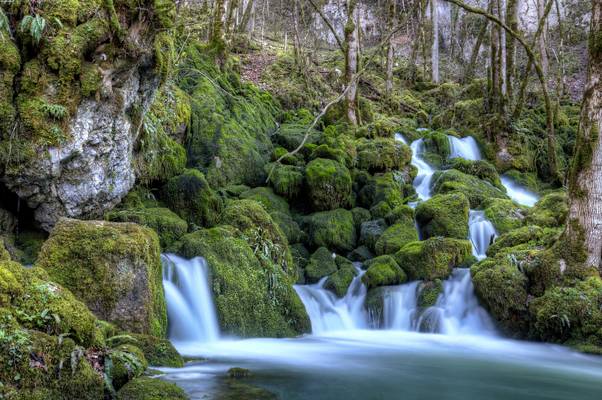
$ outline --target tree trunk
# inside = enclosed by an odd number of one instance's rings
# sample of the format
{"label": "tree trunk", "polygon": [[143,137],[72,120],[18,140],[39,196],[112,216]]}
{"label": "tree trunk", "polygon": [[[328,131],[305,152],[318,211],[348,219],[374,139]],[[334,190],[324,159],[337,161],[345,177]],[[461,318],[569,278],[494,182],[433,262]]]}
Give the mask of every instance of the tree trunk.
{"label": "tree trunk", "polygon": [[432,81],[435,83],[439,83],[440,78],[439,75],[439,27],[438,4],[438,0],[431,0],[432,33],[433,34],[432,43],[431,57],[432,65]]}
{"label": "tree trunk", "polygon": [[[512,35],[506,35],[506,91],[508,99],[513,100],[513,82],[515,75],[516,42]],[[520,0],[507,0],[506,9],[506,23],[513,31],[517,31],[518,25],[517,13]]]}
{"label": "tree trunk", "polygon": [[246,31],[250,21],[254,5],[254,0],[246,0],[248,1],[242,17],[242,19],[238,27],[238,31],[242,33]]}
{"label": "tree trunk", "polygon": [[[393,74],[394,52],[393,37],[392,35],[388,42],[387,47],[386,70],[386,82],[385,89],[387,97],[390,97],[392,92],[393,86]],[[396,1],[392,0],[388,0],[388,6],[387,27],[388,31],[391,31],[393,27],[393,21],[395,16],[396,8]]]}
{"label": "tree trunk", "polygon": [[476,41],[473,49],[471,53],[470,61],[466,68],[463,81],[466,82],[470,81],[472,79],[474,72],[474,68],[484,40],[487,33],[488,20],[484,20],[481,27]]}
{"label": "tree trunk", "polygon": [[569,192],[570,202],[569,217],[566,230],[564,235],[565,243],[571,243],[580,247],[583,246],[587,254],[585,261],[585,266],[592,266],[602,272],[601,256],[602,250],[602,135],[599,134],[602,130],[602,0],[593,0],[589,47],[589,62],[587,82],[583,100],[574,157],[569,180]]}
{"label": "tree trunk", "polygon": [[545,0],[538,0],[537,3],[538,18],[544,20],[543,30],[539,38],[539,48],[540,52],[541,66],[544,76],[548,77],[549,67],[549,63],[547,53],[547,22],[545,16]]}
{"label": "tree trunk", "polygon": [[354,79],[358,69],[358,46],[359,26],[356,24],[357,0],[347,0],[347,20],[344,31],[345,35],[344,39],[345,55],[345,82],[349,89],[346,94],[346,109],[347,119],[350,124],[354,126],[358,124],[356,109],[357,87],[358,82]]}

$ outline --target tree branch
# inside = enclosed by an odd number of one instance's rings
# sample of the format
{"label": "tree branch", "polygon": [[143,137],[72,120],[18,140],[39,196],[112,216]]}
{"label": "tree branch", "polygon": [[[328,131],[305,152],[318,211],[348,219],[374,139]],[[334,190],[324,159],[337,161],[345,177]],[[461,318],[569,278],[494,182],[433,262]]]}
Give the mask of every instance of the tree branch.
{"label": "tree branch", "polygon": [[330,21],[323,12],[322,9],[315,4],[314,0],[309,0],[309,2],[316,12],[318,13],[333,35],[334,36],[338,46],[341,50],[341,51],[345,52],[345,48],[343,44],[343,41],[337,33],[334,27]]}

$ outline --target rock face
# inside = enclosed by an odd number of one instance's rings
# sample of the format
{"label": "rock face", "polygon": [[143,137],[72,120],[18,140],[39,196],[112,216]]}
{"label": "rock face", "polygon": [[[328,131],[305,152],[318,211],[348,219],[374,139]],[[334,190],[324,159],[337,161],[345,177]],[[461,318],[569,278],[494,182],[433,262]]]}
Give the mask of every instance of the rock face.
{"label": "rock face", "polygon": [[[1,161],[6,166],[5,171],[0,170],[0,180],[35,210],[35,217],[43,229],[49,231],[60,217],[94,218],[116,205],[135,183],[134,153],[142,128],[143,119],[170,64],[169,58],[171,43],[165,33],[172,26],[175,8],[173,2],[148,0],[139,5],[142,12],[131,12],[126,5],[115,10],[112,2],[74,0],[65,8],[55,7],[55,2],[41,2],[35,14],[47,20],[47,25],[56,20],[60,21],[60,29],[48,30],[37,45],[26,38],[17,42],[4,33],[0,43],[0,51],[5,54],[0,61],[0,75],[13,78],[0,81],[0,95],[13,101],[0,103],[0,127],[5,127],[0,134]],[[22,11],[12,10],[8,18],[17,21],[23,18]],[[22,54],[36,54],[32,60],[27,57]]]}
{"label": "rock face", "polygon": [[121,329],[139,333],[150,334],[161,337],[166,334],[167,322],[166,309],[162,285],[162,271],[158,236],[151,230],[133,223],[115,223],[100,221],[81,221],[69,219],[61,219],[56,225],[40,254],[36,266],[45,269],[52,280],[70,289],[77,298],[84,302],[97,317],[116,324]]}

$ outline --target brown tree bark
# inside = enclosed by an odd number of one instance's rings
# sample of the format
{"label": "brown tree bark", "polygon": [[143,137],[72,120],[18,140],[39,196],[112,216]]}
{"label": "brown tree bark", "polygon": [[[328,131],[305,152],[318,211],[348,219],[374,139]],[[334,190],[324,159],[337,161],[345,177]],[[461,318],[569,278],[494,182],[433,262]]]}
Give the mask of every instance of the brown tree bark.
{"label": "brown tree bark", "polygon": [[602,138],[600,134],[602,128],[602,0],[593,0],[590,30],[588,76],[582,106],[573,162],[569,179],[569,194],[570,202],[568,223],[564,236],[566,242],[579,246],[581,239],[586,255],[585,266],[592,266],[602,273]]}

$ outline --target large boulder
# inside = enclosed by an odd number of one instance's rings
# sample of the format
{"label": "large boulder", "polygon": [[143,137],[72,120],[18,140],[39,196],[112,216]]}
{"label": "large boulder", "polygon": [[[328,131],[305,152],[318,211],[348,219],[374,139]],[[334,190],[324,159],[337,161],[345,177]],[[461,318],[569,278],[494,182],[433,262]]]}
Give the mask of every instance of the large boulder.
{"label": "large boulder", "polygon": [[425,238],[440,236],[450,237],[458,239],[466,239],[468,235],[469,203],[466,197],[461,193],[453,193],[446,195],[436,195],[424,202],[420,203],[416,209],[416,220]]}
{"label": "large boulder", "polygon": [[350,174],[346,167],[335,161],[328,159],[319,158],[310,162],[307,166],[305,171],[309,197],[313,208],[318,211],[335,209],[340,207],[344,207],[348,205],[352,189],[352,182]]}
{"label": "large boulder", "polygon": [[338,210],[320,212],[309,215],[304,220],[305,231],[307,232],[309,244],[312,248],[317,248],[322,246],[345,254],[347,252],[352,251],[355,247],[357,238],[352,212],[342,209],[336,209]]}
{"label": "large boulder", "polygon": [[442,171],[436,172],[433,176],[433,193],[437,194],[462,193],[468,198],[471,208],[479,208],[485,201],[494,198],[509,199],[505,192],[486,181],[480,179],[472,175],[469,175],[454,169]]}
{"label": "large boulder", "polygon": [[405,282],[407,279],[406,273],[401,269],[393,257],[388,255],[383,255],[367,261],[364,266],[368,269],[364,275],[363,274],[362,280],[369,289],[374,287],[392,285],[397,285]]}
{"label": "large boulder", "polygon": [[357,275],[357,271],[352,262],[341,256],[336,256],[335,260],[338,270],[329,276],[325,283],[325,288],[332,291],[339,297],[344,297],[346,294],[353,280]]}
{"label": "large boulder", "polygon": [[270,263],[271,257],[264,257],[255,251],[239,230],[231,226],[220,226],[208,229],[201,230],[185,235],[175,247],[175,251],[187,258],[201,256],[205,258],[211,270],[211,283],[221,331],[226,334],[248,337],[274,337],[293,336],[310,331],[310,324],[304,307],[292,286],[296,279],[284,271],[280,266]]}
{"label": "large boulder", "polygon": [[566,221],[568,213],[568,198],[565,192],[552,192],[542,197],[527,213],[527,222],[534,225],[538,225],[544,227],[561,227]]}
{"label": "large boulder", "polygon": [[501,234],[520,227],[524,223],[525,219],[526,211],[524,207],[518,205],[511,200],[505,199],[494,199],[487,200],[484,204],[484,211],[487,218],[494,226],[497,232]]}
{"label": "large boulder", "polygon": [[[12,148],[10,152],[2,151],[3,166],[8,165],[1,180],[34,210],[35,218],[45,230],[50,230],[60,217],[99,217],[118,203],[135,183],[134,153],[142,122],[160,84],[169,72],[174,44],[166,32],[173,26],[175,8],[173,3],[145,0],[134,6],[128,3],[116,8],[112,6],[100,6],[99,2],[73,1],[67,6],[56,7],[56,2],[44,2],[36,5],[36,14],[45,19],[47,25],[40,51],[26,50],[27,56],[20,56],[15,39],[4,33],[0,39],[0,76],[6,77],[0,83],[0,131],[9,132],[9,126],[18,128],[14,135],[0,137],[0,149]],[[14,7],[11,20],[17,21],[31,14],[26,7]],[[35,45],[29,35],[19,36],[20,46],[28,50]],[[61,29],[48,29],[51,22],[59,20]],[[18,70],[20,79],[12,79]]]}
{"label": "large boulder", "polygon": [[406,273],[410,280],[433,280],[438,278],[443,279],[448,277],[454,267],[464,266],[471,259],[472,253],[472,248],[469,241],[450,238],[436,237],[421,241],[411,242],[403,246],[395,255],[395,259],[399,265]]}
{"label": "large boulder", "polygon": [[159,379],[150,377],[141,377],[132,380],[122,387],[117,394],[117,400],[188,400],[189,398],[185,391],[176,384]]}
{"label": "large boulder", "polygon": [[414,210],[408,206],[400,206],[386,216],[387,221],[393,224],[388,227],[378,239],[375,246],[376,255],[390,254],[394,254],[406,244],[410,242],[419,240],[418,233],[415,225],[414,216]]}
{"label": "large boulder", "polygon": [[325,247],[320,247],[312,254],[305,268],[305,276],[308,283],[315,283],[324,277],[332,274],[337,271],[337,265],[335,261],[336,255],[331,252]]}
{"label": "large boulder", "polygon": [[162,270],[158,237],[151,229],[130,223],[116,223],[100,221],[82,221],[62,218],[56,225],[41,251],[36,266],[46,270],[51,279],[69,289],[101,319],[112,322],[124,330],[161,336],[166,335],[167,323],[166,308],[162,284]]}
{"label": "large boulder", "polygon": [[468,160],[461,158],[453,158],[451,161],[451,168],[469,175],[472,175],[480,179],[487,181],[494,186],[501,190],[505,190],[501,182],[498,172],[492,164],[484,160]]}
{"label": "large boulder", "polygon": [[384,232],[387,227],[385,220],[381,218],[381,219],[367,221],[362,223],[360,227],[359,245],[363,245],[367,247],[374,252],[375,248],[377,242]]}
{"label": "large boulder", "polygon": [[410,148],[404,144],[391,138],[377,138],[373,139],[361,139],[358,143],[357,148],[358,168],[366,170],[372,173],[377,172],[383,172],[401,169],[410,162],[412,155]]}

